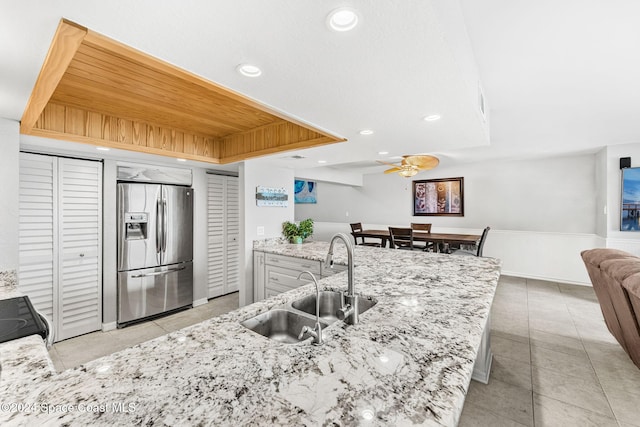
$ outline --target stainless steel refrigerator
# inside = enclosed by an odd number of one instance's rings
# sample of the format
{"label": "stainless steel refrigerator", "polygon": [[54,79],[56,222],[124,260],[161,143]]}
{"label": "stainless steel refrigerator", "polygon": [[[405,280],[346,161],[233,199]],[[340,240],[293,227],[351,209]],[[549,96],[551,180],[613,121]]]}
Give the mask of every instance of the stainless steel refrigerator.
{"label": "stainless steel refrigerator", "polygon": [[118,183],[118,312],[117,321],[120,326],[145,318],[191,305],[193,300],[193,188],[173,185],[130,183]]}

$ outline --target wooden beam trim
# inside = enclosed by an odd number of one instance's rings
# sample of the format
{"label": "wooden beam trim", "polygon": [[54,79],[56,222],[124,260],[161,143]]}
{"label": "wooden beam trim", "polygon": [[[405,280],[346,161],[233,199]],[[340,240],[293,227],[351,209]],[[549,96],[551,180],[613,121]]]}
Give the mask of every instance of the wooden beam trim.
{"label": "wooden beam trim", "polygon": [[[120,143],[107,140],[76,135],[47,130],[38,129],[34,128],[27,134],[30,135],[66,141],[82,143],[92,145],[145,153],[159,155],[166,157],[181,158],[215,164],[220,164],[219,158],[217,158],[179,152],[173,152],[166,150],[151,147],[134,145],[126,143]],[[215,142],[214,144],[214,152],[216,151]]]}
{"label": "wooden beam trim", "polygon": [[26,133],[32,129],[45,107],[54,92],[72,59],[87,33],[87,29],[70,21],[62,19],[59,24],[48,52],[22,116],[21,123],[21,132]]}
{"label": "wooden beam trim", "polygon": [[220,151],[220,155],[219,159],[220,164],[226,164],[246,160],[252,158],[265,156],[267,155],[281,152],[314,147],[340,142],[345,140],[337,141],[329,137],[324,136],[310,140],[297,142],[292,144],[284,145],[262,149],[255,151],[249,151],[228,156],[224,156],[224,146],[221,144]]}

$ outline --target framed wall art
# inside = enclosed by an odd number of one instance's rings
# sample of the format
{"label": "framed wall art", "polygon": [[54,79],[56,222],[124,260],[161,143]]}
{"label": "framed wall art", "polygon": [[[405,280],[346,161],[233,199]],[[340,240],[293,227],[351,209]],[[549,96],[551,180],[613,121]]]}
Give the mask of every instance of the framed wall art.
{"label": "framed wall art", "polygon": [[620,214],[621,212],[620,231],[640,231],[640,168],[626,168],[622,170],[622,184],[621,205]]}
{"label": "framed wall art", "polygon": [[274,188],[270,187],[258,186],[256,189],[256,205],[262,207],[267,206],[288,207],[288,194],[286,188]]}
{"label": "framed wall art", "polygon": [[464,216],[464,193],[463,191],[464,177],[457,177],[455,178],[450,178],[413,181],[413,216]]}
{"label": "framed wall art", "polygon": [[297,204],[303,203],[312,204],[317,204],[317,184],[315,181],[299,180],[295,180],[294,189],[294,202]]}

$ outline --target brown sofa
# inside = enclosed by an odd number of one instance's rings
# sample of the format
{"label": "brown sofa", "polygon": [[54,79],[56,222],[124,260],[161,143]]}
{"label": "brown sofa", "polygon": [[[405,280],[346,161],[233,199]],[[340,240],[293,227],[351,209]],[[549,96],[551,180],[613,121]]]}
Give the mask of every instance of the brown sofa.
{"label": "brown sofa", "polygon": [[590,249],[581,253],[600,305],[607,326],[609,330],[628,354],[636,366],[640,367],[640,258],[624,251],[613,249]]}

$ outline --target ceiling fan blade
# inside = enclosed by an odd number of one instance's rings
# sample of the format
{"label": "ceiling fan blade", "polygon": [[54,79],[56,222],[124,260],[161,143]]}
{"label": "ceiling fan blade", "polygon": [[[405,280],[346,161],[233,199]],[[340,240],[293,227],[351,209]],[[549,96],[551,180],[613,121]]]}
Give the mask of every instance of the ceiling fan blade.
{"label": "ceiling fan blade", "polygon": [[378,163],[391,166],[398,167],[398,165],[396,164],[383,161],[379,160],[376,160]]}
{"label": "ceiling fan blade", "polygon": [[403,169],[399,167],[395,167],[384,171],[385,174],[395,173],[400,171]]}
{"label": "ceiling fan blade", "polygon": [[427,155],[415,155],[411,156],[404,156],[403,161],[410,165],[414,166],[421,170],[426,170],[435,168],[439,163],[439,159],[435,157]]}

